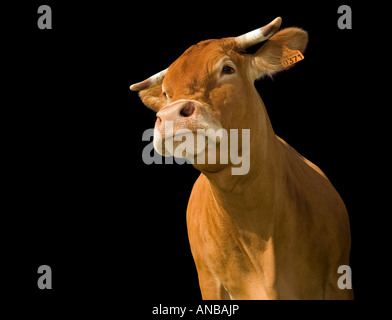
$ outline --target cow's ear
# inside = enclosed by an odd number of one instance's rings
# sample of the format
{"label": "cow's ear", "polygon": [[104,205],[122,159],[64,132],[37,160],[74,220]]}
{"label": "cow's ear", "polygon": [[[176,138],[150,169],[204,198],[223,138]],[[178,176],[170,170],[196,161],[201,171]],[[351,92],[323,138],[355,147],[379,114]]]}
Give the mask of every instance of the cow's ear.
{"label": "cow's ear", "polygon": [[143,103],[144,104],[149,108],[156,112],[158,112],[167,102],[166,98],[163,94],[162,89],[162,85],[160,84],[144,90],[143,90],[139,92],[139,95]]}
{"label": "cow's ear", "polygon": [[[286,69],[293,64],[291,64],[292,60],[286,64],[284,58],[287,53],[288,52],[292,54],[297,50],[302,54],[304,53],[308,42],[308,35],[306,31],[298,28],[287,28],[278,32],[274,35],[255,53],[251,56],[251,72],[250,72],[254,79],[267,75],[271,76],[275,73],[284,69]],[[300,59],[299,56],[292,59]]]}

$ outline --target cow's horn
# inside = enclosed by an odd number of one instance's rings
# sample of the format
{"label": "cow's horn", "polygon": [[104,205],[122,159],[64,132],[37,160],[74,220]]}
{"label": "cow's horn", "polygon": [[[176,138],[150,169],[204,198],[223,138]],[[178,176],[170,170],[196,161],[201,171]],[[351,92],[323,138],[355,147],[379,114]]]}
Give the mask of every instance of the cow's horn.
{"label": "cow's horn", "polygon": [[235,38],[235,41],[239,50],[243,50],[249,47],[266,40],[270,38],[273,34],[277,32],[282,22],[281,17],[278,17],[268,24],[262,27],[249,32]]}
{"label": "cow's horn", "polygon": [[152,76],[148,78],[143,81],[133,84],[130,86],[130,90],[135,91],[139,91],[147,89],[156,85],[161,84],[165,75],[167,71],[167,69],[165,69],[160,72],[155,74]]}

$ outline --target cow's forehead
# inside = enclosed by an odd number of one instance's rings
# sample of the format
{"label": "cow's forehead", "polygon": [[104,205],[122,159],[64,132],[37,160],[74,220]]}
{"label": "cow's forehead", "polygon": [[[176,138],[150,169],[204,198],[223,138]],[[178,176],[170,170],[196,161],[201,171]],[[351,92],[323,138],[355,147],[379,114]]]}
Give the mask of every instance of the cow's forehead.
{"label": "cow's forehead", "polygon": [[220,60],[225,57],[229,57],[228,53],[233,48],[229,37],[222,39],[215,39],[202,41],[190,47],[176,60],[172,64],[168,69],[167,73],[164,80],[164,86],[172,86],[180,84],[185,85],[187,81],[196,82],[202,82],[213,72],[215,67]]}

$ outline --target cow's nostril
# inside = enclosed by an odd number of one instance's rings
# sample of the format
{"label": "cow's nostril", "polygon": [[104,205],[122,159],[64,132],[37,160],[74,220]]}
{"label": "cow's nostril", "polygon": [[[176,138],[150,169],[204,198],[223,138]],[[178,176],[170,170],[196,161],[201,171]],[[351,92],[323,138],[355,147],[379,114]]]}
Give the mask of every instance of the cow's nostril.
{"label": "cow's nostril", "polygon": [[194,113],[195,109],[194,105],[193,103],[189,103],[180,111],[180,115],[183,117],[189,117]]}

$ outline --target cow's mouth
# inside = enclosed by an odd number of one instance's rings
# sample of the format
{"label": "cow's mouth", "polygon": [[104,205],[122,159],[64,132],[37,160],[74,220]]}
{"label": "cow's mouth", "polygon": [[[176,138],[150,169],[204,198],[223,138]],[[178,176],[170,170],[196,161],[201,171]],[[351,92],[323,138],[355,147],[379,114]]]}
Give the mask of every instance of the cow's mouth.
{"label": "cow's mouth", "polygon": [[[194,131],[187,129],[181,129],[172,134],[162,135],[160,132],[154,131],[154,147],[159,154],[166,156],[174,156],[178,158],[185,158],[189,160],[193,163],[207,163],[208,153],[215,153],[217,148],[219,148],[221,136],[213,130],[207,130],[201,129]],[[211,154],[209,158],[213,158]]]}
{"label": "cow's mouth", "polygon": [[190,130],[182,130],[177,131],[174,135],[172,134],[162,136],[158,136],[154,135],[154,146],[157,152],[165,156],[174,156],[178,158],[193,158],[204,152],[206,146],[201,143],[203,137],[202,137],[195,132]]}

